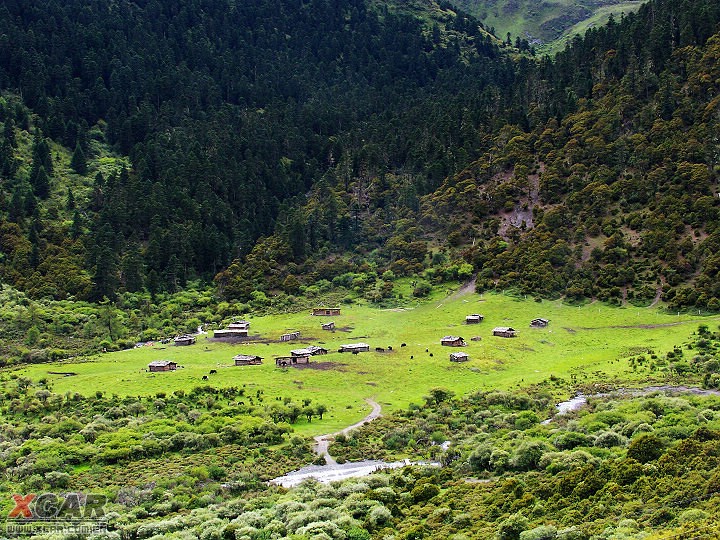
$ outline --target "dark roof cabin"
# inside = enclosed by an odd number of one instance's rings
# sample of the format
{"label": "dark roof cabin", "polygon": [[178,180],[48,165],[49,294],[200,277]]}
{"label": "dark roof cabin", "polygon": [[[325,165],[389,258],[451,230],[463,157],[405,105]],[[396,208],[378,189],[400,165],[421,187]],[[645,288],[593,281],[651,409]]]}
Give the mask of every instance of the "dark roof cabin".
{"label": "dark roof cabin", "polygon": [[509,338],[517,336],[517,331],[510,327],[497,327],[493,329],[492,334],[495,336]]}
{"label": "dark roof cabin", "polygon": [[247,355],[239,354],[233,358],[235,366],[258,365],[262,364],[262,357],[255,355]]}
{"label": "dark roof cabin", "polygon": [[531,321],[530,326],[530,327],[537,328],[543,328],[548,326],[549,322],[549,320],[544,318],[536,318]]}
{"label": "dark roof cabin", "polygon": [[484,316],[480,314],[471,314],[466,316],[465,320],[466,324],[479,324],[484,318]]}
{"label": "dark roof cabin", "polygon": [[292,356],[306,356],[323,355],[328,353],[328,350],[321,347],[311,345],[305,348],[292,350],[291,353]]}
{"label": "dark roof cabin", "polygon": [[364,352],[370,352],[370,346],[365,343],[356,343],[354,344],[346,344],[341,346],[339,352],[349,352],[353,353]]}
{"label": "dark roof cabin", "polygon": [[335,328],[335,322],[333,321],[325,323],[322,324],[322,329],[325,330],[334,330]]}
{"label": "dark roof cabin", "polygon": [[461,347],[467,345],[463,338],[458,336],[446,336],[440,339],[440,343],[442,346]]}
{"label": "dark roof cabin", "polygon": [[310,364],[310,355],[304,356],[281,356],[275,358],[275,362],[277,367],[292,367],[301,364]]}
{"label": "dark roof cabin", "polygon": [[317,316],[331,316],[340,315],[341,308],[337,307],[333,308],[321,307],[316,307],[318,308],[313,308],[312,315]]}
{"label": "dark roof cabin", "polygon": [[469,356],[467,353],[463,352],[454,352],[449,355],[450,357],[450,361],[453,362],[464,362],[469,361]]}
{"label": "dark roof cabin", "polygon": [[196,337],[188,334],[180,335],[174,338],[174,346],[188,346],[196,343]]}
{"label": "dark roof cabin", "polygon": [[173,371],[177,369],[177,363],[171,361],[165,360],[157,360],[149,363],[148,368],[150,372],[160,372]]}

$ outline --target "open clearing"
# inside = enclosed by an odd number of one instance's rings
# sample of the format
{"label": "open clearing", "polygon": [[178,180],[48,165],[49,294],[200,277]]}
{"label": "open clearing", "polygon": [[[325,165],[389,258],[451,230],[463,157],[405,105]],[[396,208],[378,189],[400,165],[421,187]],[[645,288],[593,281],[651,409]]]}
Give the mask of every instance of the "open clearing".
{"label": "open clearing", "polygon": [[[625,358],[652,350],[661,357],[676,344],[683,344],[701,323],[716,329],[720,316],[670,315],[656,308],[610,307],[596,302],[579,307],[556,301],[532,301],[499,294],[476,295],[465,288],[462,293],[433,298],[403,311],[383,310],[362,305],[343,306],[342,315],[332,318],[339,327],[352,327],[352,332],[322,331],[319,326],[331,318],[312,316],[307,312],[249,318],[252,333],[261,335],[263,342],[234,344],[212,341],[205,335],[198,336],[197,344],[189,347],[149,346],[99,356],[89,359],[30,366],[14,371],[35,380],[47,377],[56,393],[71,391],[89,395],[99,391],[112,394],[135,396],[186,390],[202,385],[243,387],[247,396],[262,391],[265,405],[274,401],[276,397],[289,397],[297,401],[307,398],[326,405],[329,410],[322,421],[296,423],[295,429],[306,436],[335,432],[363,418],[371,409],[364,398],[374,398],[387,413],[421,402],[430,388],[441,386],[462,393],[478,390],[511,389],[540,382],[552,376],[568,379],[574,374],[578,383],[601,379],[608,381],[617,378],[627,381],[646,379],[648,372],[633,372]],[[330,354],[313,358],[323,369],[277,369],[272,355],[284,355],[309,343],[326,346]],[[470,355],[469,363],[449,363],[449,353],[459,349],[439,346],[439,339],[447,334],[463,336],[468,346],[460,349]],[[145,368],[151,360],[173,360],[183,367],[174,372],[148,373]],[[369,342],[372,352],[355,355],[336,352],[340,345],[357,341]],[[234,354],[257,354],[264,358],[264,365],[235,367],[232,360]],[[492,337],[491,331],[494,326],[513,326],[520,334],[514,339]],[[276,343],[281,334],[296,330],[315,339]],[[486,319],[478,325],[464,325],[465,314],[482,313]],[[550,318],[550,326],[540,329],[529,328],[529,321],[536,317]],[[387,352],[376,352],[374,347],[383,347]]]}

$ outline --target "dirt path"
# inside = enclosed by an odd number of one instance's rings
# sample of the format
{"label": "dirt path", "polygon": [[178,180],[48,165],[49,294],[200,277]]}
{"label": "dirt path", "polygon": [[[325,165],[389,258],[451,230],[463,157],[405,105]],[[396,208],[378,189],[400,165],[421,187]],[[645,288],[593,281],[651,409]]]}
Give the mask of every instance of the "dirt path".
{"label": "dirt path", "polygon": [[457,299],[461,297],[475,292],[476,276],[473,276],[473,278],[467,282],[462,285],[456,292],[449,296],[443,299],[436,307],[436,309],[442,307],[446,301],[451,301]]}
{"label": "dirt path", "polygon": [[662,287],[661,287],[659,288],[658,288],[655,296],[653,301],[652,302],[649,306],[650,308],[654,307],[660,302],[662,295]]}
{"label": "dirt path", "polygon": [[327,465],[336,465],[337,463],[333,457],[329,454],[328,450],[330,442],[338,435],[346,435],[351,431],[382,416],[381,411],[381,406],[371,398],[365,398],[365,401],[372,407],[372,411],[364,418],[360,421],[347,427],[340,431],[334,433],[317,436],[313,438],[316,442],[314,449],[317,454],[324,457]]}

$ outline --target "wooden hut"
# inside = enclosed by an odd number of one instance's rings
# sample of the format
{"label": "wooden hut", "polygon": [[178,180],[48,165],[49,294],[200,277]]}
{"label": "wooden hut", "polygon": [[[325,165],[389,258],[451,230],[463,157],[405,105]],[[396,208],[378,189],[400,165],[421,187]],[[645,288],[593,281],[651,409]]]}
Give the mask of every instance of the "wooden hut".
{"label": "wooden hut", "polygon": [[192,335],[188,334],[185,334],[174,337],[174,346],[187,346],[192,345],[196,343],[196,337]]}
{"label": "wooden hut", "polygon": [[492,334],[495,336],[508,338],[517,337],[517,331],[510,327],[497,327],[493,329]]}
{"label": "wooden hut", "polygon": [[296,340],[300,338],[300,333],[299,331],[295,331],[290,333],[284,334],[280,336],[280,341],[283,342],[289,341]]}
{"label": "wooden hut", "polygon": [[247,355],[239,354],[233,358],[235,366],[258,365],[262,364],[262,357],[255,355]]}
{"label": "wooden hut", "polygon": [[304,356],[281,356],[275,358],[275,362],[277,367],[291,367],[303,364],[310,364],[310,355]]}
{"label": "wooden hut", "polygon": [[446,336],[440,339],[440,344],[443,346],[458,347],[462,347],[467,345],[463,338],[458,336]]}
{"label": "wooden hut", "polygon": [[224,329],[214,331],[213,337],[218,338],[239,338],[248,337],[250,322],[242,320],[240,321],[236,321],[230,324]]}
{"label": "wooden hut", "polygon": [[339,352],[349,352],[353,353],[366,352],[370,352],[370,346],[365,343],[357,343],[353,344],[346,344],[341,346]]}
{"label": "wooden hut", "polygon": [[149,363],[148,368],[150,372],[162,372],[173,371],[177,369],[177,363],[167,360],[157,360]]}
{"label": "wooden hut", "polygon": [[549,320],[544,318],[536,318],[531,321],[530,326],[530,327],[537,328],[543,328],[548,326],[549,322]]}
{"label": "wooden hut", "polygon": [[341,308],[337,307],[332,308],[322,307],[313,308],[312,315],[317,316],[335,316],[340,315]]}
{"label": "wooden hut", "polygon": [[308,356],[323,355],[328,353],[327,349],[320,347],[311,345],[305,348],[299,349],[291,350],[291,356]]}
{"label": "wooden hut", "polygon": [[325,323],[322,324],[322,330],[326,330],[331,331],[335,329],[335,322],[333,321]]}
{"label": "wooden hut", "polygon": [[479,324],[484,318],[484,316],[480,314],[471,314],[466,316],[465,320],[466,324]]}
{"label": "wooden hut", "polygon": [[467,353],[463,352],[454,352],[449,355],[450,357],[450,361],[453,362],[464,362],[469,361],[469,356]]}

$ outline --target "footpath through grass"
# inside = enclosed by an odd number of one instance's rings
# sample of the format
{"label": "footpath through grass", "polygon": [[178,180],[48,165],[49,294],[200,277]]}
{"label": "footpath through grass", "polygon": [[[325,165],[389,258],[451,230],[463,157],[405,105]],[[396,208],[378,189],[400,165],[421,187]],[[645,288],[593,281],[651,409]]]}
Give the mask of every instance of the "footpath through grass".
{"label": "footpath through grass", "polygon": [[[431,387],[446,387],[460,394],[477,390],[508,389],[540,382],[551,377],[580,384],[593,381],[642,380],[650,375],[646,366],[634,371],[628,360],[632,355],[662,356],[675,345],[684,343],[701,323],[715,328],[720,318],[668,314],[656,308],[612,307],[596,303],[575,307],[556,301],[534,301],[496,294],[457,293],[446,297],[437,297],[409,309],[383,310],[366,306],[343,306],[342,315],[333,318],[339,330],[330,333],[319,328],[328,318],[311,316],[308,312],[250,318],[252,333],[271,343],[220,344],[200,335],[195,346],[156,345],[102,355],[91,359],[30,366],[14,372],[35,379],[48,378],[55,393],[76,392],[87,395],[100,391],[110,394],[141,396],[190,389],[202,385],[243,387],[247,396],[262,392],[264,405],[273,403],[277,397],[288,397],[298,402],[305,399],[324,404],[330,409],[322,421],[299,422],[295,427],[298,432],[309,435],[336,431],[362,418],[370,409],[363,399],[371,396],[387,411],[405,408],[412,402],[420,403]],[[313,357],[313,368],[276,369],[273,358],[308,344],[324,345],[331,354]],[[440,337],[450,334],[465,337],[470,362],[459,364],[449,362],[449,353],[459,349],[439,346]],[[150,373],[145,370],[150,360],[171,359],[183,367],[174,372]],[[239,353],[261,355],[265,360],[261,366],[234,367],[232,357]],[[341,344],[361,341],[371,344],[371,352],[357,355],[336,352]],[[491,331],[494,326],[513,326],[520,334],[514,339],[492,337]],[[283,332],[300,330],[300,342],[276,343]],[[482,313],[486,318],[480,325],[464,325],[465,314]],[[536,317],[550,318],[550,325],[543,329],[529,328],[530,320]],[[568,386],[558,385],[558,393],[567,392]],[[75,373],[71,377],[48,372]],[[481,336],[481,341],[470,341],[473,336]],[[384,348],[387,352],[375,352],[376,347]]]}

